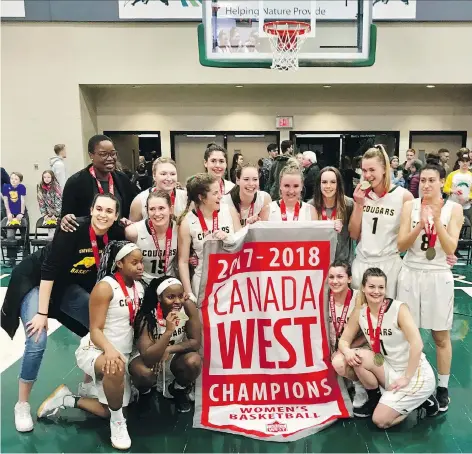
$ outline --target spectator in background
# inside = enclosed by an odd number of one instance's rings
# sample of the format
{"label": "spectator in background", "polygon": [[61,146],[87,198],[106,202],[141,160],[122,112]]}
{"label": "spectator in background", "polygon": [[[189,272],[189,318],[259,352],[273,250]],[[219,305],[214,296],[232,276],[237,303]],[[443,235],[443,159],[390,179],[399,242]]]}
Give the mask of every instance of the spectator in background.
{"label": "spectator in background", "polygon": [[[62,192],[61,188],[53,172],[49,170],[43,172],[41,181],[37,186],[37,198],[41,215],[44,217],[44,225],[49,221],[56,221],[59,219],[61,210]],[[48,229],[48,236],[51,237],[54,235],[54,229]]]}
{"label": "spectator in background", "polygon": [[150,188],[152,185],[152,178],[147,174],[146,164],[143,157],[142,163],[140,158],[140,161],[132,180],[132,183],[137,185],[140,191],[143,191]]}
{"label": "spectator in background", "polygon": [[460,167],[460,159],[463,155],[467,155],[471,160],[471,152],[468,148],[464,147],[461,147],[456,154],[457,158],[458,158],[455,163],[453,167],[453,171],[455,171],[459,169]]}
{"label": "spectator in background", "polygon": [[[14,219],[20,223],[26,214],[25,198],[26,194],[26,187],[22,184],[23,176],[20,172],[12,172],[10,175],[10,183],[2,185],[2,194],[7,217],[10,224]],[[16,264],[17,251],[16,247],[7,247],[7,253],[8,261],[10,266],[12,267]],[[7,238],[14,238],[16,234],[16,229],[6,229]],[[21,229],[22,238],[26,233],[25,229]]]}
{"label": "spectator in background", "polygon": [[258,165],[259,185],[259,189],[263,191],[267,184],[266,178],[266,174],[264,172],[264,159],[259,159],[258,161]]}
{"label": "spectator in background", "polygon": [[352,198],[353,194],[354,185],[354,181],[357,177],[357,175],[353,168],[353,162],[349,156],[343,156],[343,167],[341,172],[343,179],[344,187],[345,191],[345,195]]}
{"label": "spectator in background", "polygon": [[[1,167],[1,180],[0,189],[1,187],[2,189],[5,184],[10,184],[10,177],[5,169],[6,168]],[[4,201],[2,196],[1,201],[1,219],[5,218],[6,216],[6,211]]]}
{"label": "spectator in background", "polygon": [[50,158],[50,166],[62,191],[63,191],[68,177],[66,167],[64,161],[66,157],[66,148],[65,144],[58,144],[54,146],[54,151],[56,156]]}
{"label": "spectator in background", "polygon": [[[263,159],[263,164],[262,169],[260,175],[260,189],[268,193],[270,192],[269,181],[269,177],[271,168],[274,162],[274,160],[279,154],[279,148],[277,144],[273,143],[267,146],[268,157]],[[262,186],[261,180],[264,180],[264,185]],[[264,177],[261,179],[261,175]]]}
{"label": "spectator in background", "polygon": [[280,199],[280,174],[282,170],[287,164],[288,160],[293,156],[293,142],[289,140],[284,140],[281,144],[282,155],[277,156],[274,160],[269,176],[269,180],[270,194],[273,201],[276,201]]}
{"label": "spectator in background", "polygon": [[409,180],[409,174],[411,173],[411,169],[410,168],[413,162],[416,158],[416,150],[414,149],[408,149],[406,153],[406,160],[400,168],[399,166],[399,170],[402,170],[403,176],[406,182]]}
{"label": "spectator in background", "polygon": [[312,200],[314,195],[315,183],[317,182],[317,178],[320,173],[320,169],[317,163],[316,153],[312,151],[306,151],[302,153],[302,166],[304,174],[304,193],[303,200],[306,201]]}
{"label": "spectator in background", "polygon": [[419,171],[421,170],[423,163],[419,160],[415,159],[409,166],[409,186],[408,188],[415,198],[419,198],[419,185],[420,175]]}
{"label": "spectator in background", "polygon": [[446,172],[446,177],[451,171],[450,167],[448,163],[448,162],[450,154],[449,150],[445,149],[446,148],[442,148],[438,150],[438,154],[440,161],[440,165],[444,168]]}
{"label": "spectator in background", "polygon": [[236,172],[237,168],[242,166],[244,161],[244,156],[240,153],[235,153],[233,156],[232,165],[230,169],[229,175],[230,177],[230,181],[236,184]]}
{"label": "spectator in background", "polygon": [[391,182],[396,186],[405,187],[405,180],[403,177],[403,172],[399,167],[399,158],[396,156],[394,156],[390,158],[391,175]]}
{"label": "spectator in background", "polygon": [[303,153],[299,151],[299,152],[296,153],[296,156],[295,156],[301,167],[303,170]]}

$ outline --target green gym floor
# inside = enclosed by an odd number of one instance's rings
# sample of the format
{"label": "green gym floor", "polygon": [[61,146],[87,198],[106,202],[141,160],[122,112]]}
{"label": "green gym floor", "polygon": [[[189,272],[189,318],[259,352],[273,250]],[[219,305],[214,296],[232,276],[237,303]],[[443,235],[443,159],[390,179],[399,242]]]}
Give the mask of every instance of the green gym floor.
{"label": "green gym floor", "polygon": [[[131,452],[228,452],[235,453],[356,452],[472,452],[472,334],[469,327],[472,321],[472,267],[455,267],[455,315],[452,333],[453,347],[453,361],[450,388],[451,404],[447,413],[418,422],[412,414],[403,424],[387,431],[378,429],[368,420],[355,419],[339,421],[324,431],[296,442],[288,443],[263,442],[239,436],[192,428],[192,414],[177,414],[172,404],[154,394],[144,397],[135,405],[130,407],[128,425],[132,443]],[[113,452],[109,439],[109,423],[75,409],[63,410],[54,418],[37,422],[33,432],[20,435],[14,428],[13,408],[17,399],[17,378],[19,371],[19,360],[1,373],[1,452],[24,453],[28,452],[77,453]],[[83,375],[76,366],[74,353],[78,343],[77,337],[62,327],[50,334],[40,375],[32,393],[31,406],[34,414],[41,403],[59,384],[66,383],[74,393]],[[434,368],[436,363],[433,344],[429,333],[424,332],[425,352]],[[6,287],[8,283],[8,270],[3,269],[1,286]],[[9,349],[9,340],[2,337],[2,349]]]}

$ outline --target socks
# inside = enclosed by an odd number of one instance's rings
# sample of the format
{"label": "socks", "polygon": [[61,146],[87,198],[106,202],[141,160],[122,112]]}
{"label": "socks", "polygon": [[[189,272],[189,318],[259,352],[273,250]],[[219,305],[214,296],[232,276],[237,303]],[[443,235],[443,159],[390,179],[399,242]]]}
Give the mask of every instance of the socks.
{"label": "socks", "polygon": [[380,392],[379,388],[374,388],[376,389],[366,389],[367,394],[369,399],[377,398]]}
{"label": "socks", "polygon": [[448,388],[448,384],[450,375],[444,375],[438,374],[438,386],[441,387]]}
{"label": "socks", "polygon": [[66,395],[68,396],[65,396],[63,401],[63,405],[68,408],[77,408],[77,401],[81,398],[78,396],[70,395]]}
{"label": "socks", "polygon": [[182,386],[175,381],[174,382],[174,389],[186,389],[186,386]]}
{"label": "socks", "polygon": [[116,422],[121,421],[125,419],[122,410],[122,408],[121,408],[117,410],[111,410],[110,408],[110,418],[111,422]]}

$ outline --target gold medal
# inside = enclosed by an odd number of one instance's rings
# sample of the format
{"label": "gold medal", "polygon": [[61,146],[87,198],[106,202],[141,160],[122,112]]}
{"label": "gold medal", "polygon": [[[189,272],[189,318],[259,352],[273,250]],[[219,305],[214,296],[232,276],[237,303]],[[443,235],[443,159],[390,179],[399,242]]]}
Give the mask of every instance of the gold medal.
{"label": "gold medal", "polygon": [[375,353],[373,361],[375,366],[380,367],[384,364],[384,358],[382,354],[380,353]]}
{"label": "gold medal", "polygon": [[431,261],[432,260],[436,257],[436,250],[434,248],[430,247],[426,250],[426,258]]}
{"label": "gold medal", "polygon": [[365,180],[361,183],[360,188],[360,189],[364,191],[370,188],[371,186],[370,182],[369,182]]}
{"label": "gold medal", "polygon": [[189,319],[189,318],[185,312],[180,311],[176,313],[177,317],[180,321],[188,321]]}

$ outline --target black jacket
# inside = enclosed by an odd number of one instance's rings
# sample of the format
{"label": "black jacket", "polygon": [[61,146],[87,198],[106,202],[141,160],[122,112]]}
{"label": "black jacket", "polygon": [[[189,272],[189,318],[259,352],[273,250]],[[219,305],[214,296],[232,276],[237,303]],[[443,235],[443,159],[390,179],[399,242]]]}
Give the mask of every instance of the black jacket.
{"label": "black jacket", "polygon": [[314,195],[314,190],[318,175],[320,174],[320,169],[318,164],[314,163],[304,169],[304,196],[302,200],[307,201],[312,199]]}
{"label": "black jacket", "polygon": [[[88,332],[81,324],[62,312],[57,302],[61,299],[63,292],[68,285],[75,284],[79,285],[90,293],[97,279],[97,273],[95,263],[92,267],[87,261],[92,255],[88,230],[90,223],[90,217],[77,218],[79,225],[76,231],[69,233],[58,230],[51,244],[27,257],[13,270],[2,308],[1,315],[1,327],[13,338],[20,322],[20,310],[23,299],[34,288],[40,285],[41,279],[54,280],[54,284],[49,307],[49,318],[54,318],[81,337]],[[124,240],[124,229],[116,222],[108,231],[109,240]],[[101,239],[96,238],[100,250],[103,246]]]}
{"label": "black jacket", "polygon": [[[67,214],[73,214],[77,217],[86,216],[90,215],[90,209],[94,196],[98,193],[98,189],[96,181],[91,175],[89,171],[91,164],[73,175],[66,182],[63,192],[61,217]],[[131,203],[137,194],[137,190],[126,175],[122,172],[114,171],[112,175],[115,187],[115,194],[120,201],[121,206],[120,213],[120,217],[129,217]]]}
{"label": "black jacket", "polygon": [[280,200],[280,174],[282,170],[286,165],[288,160],[294,156],[288,155],[280,155],[275,158],[269,173],[269,181],[270,195],[273,201]]}

